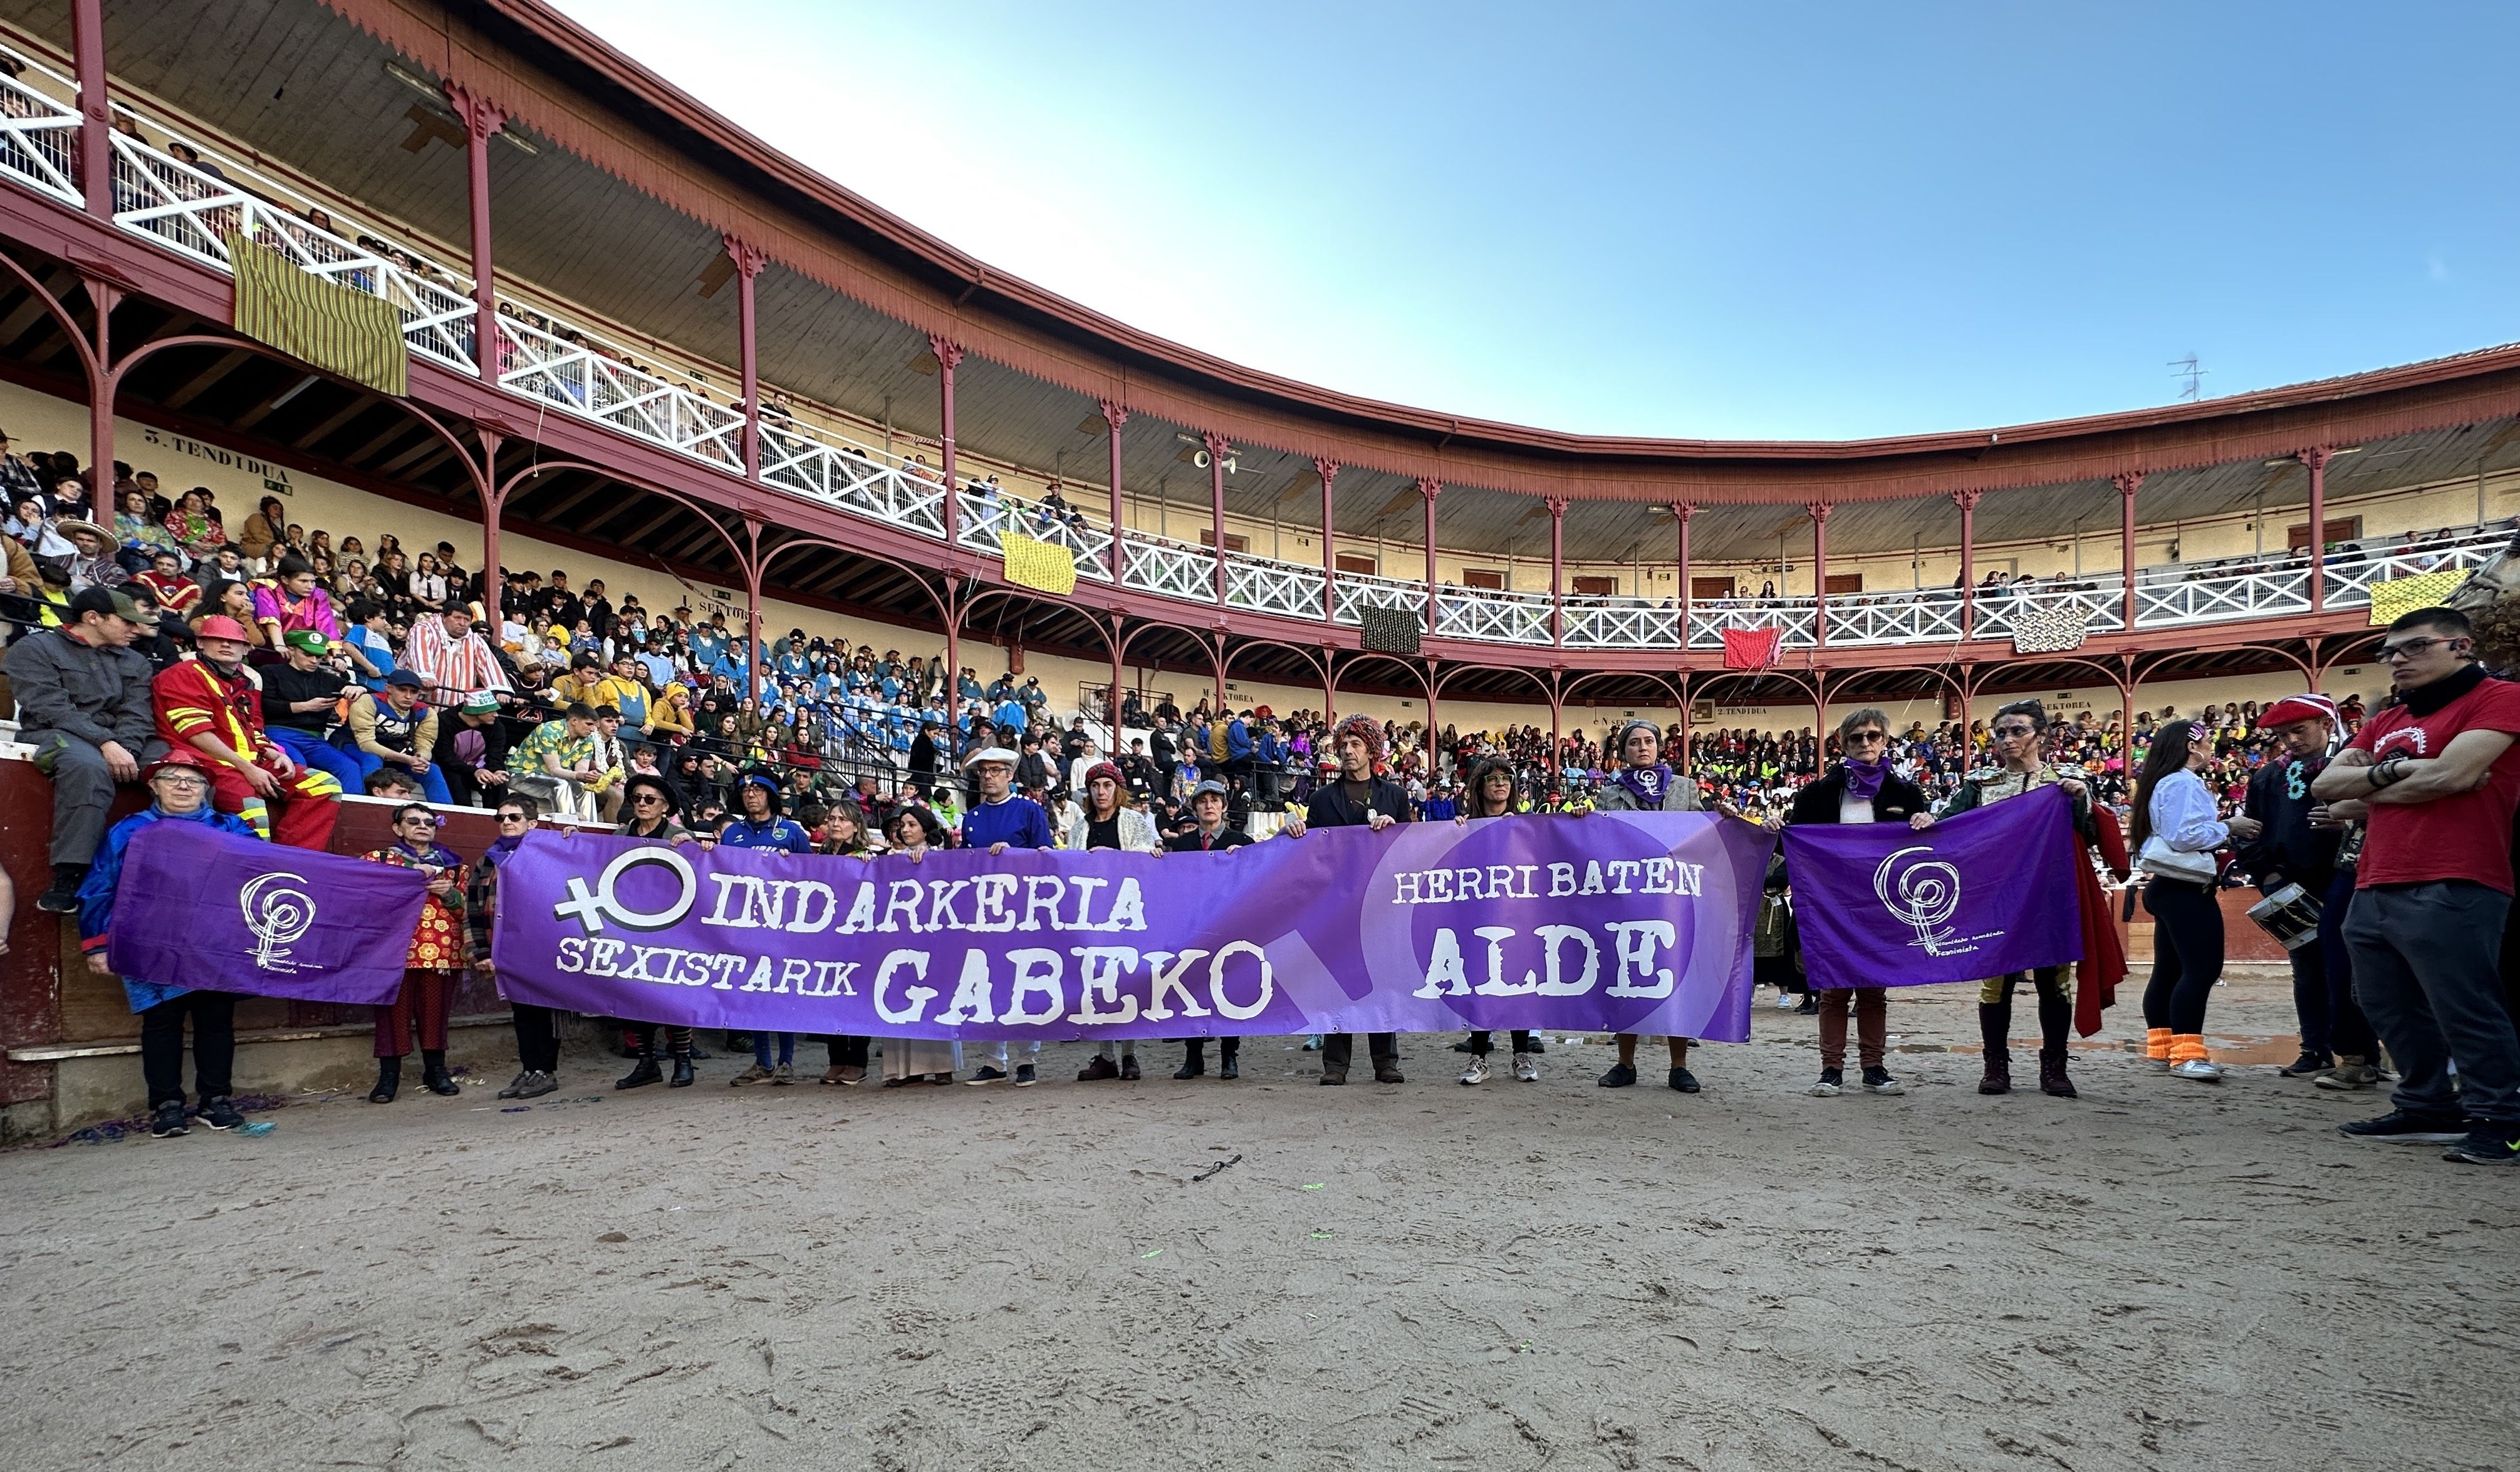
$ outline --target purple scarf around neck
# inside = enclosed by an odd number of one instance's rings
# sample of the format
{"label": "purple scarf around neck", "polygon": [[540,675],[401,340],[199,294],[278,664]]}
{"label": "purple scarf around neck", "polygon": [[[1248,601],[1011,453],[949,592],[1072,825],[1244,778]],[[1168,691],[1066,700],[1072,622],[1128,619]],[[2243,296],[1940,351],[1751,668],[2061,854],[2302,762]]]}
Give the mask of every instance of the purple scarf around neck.
{"label": "purple scarf around neck", "polygon": [[1675,781],[1675,774],[1667,764],[1658,763],[1651,768],[1621,767],[1612,779],[1636,798],[1641,808],[1647,810],[1660,810],[1665,796]]}
{"label": "purple scarf around neck", "polygon": [[1848,797],[1863,801],[1869,801],[1877,797],[1891,769],[1886,758],[1866,763],[1849,758],[1843,764],[1846,775],[1846,789]]}

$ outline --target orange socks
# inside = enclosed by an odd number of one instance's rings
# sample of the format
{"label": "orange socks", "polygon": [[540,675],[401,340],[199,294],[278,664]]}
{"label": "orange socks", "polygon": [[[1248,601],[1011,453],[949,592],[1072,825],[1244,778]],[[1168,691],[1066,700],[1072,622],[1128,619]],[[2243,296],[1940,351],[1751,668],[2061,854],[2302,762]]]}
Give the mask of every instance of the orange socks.
{"label": "orange socks", "polygon": [[2169,1056],[2174,1063],[2209,1060],[2209,1054],[2201,1034],[2180,1034],[2171,1039]]}
{"label": "orange socks", "polygon": [[2173,1032],[2167,1028],[2148,1028],[2146,1036],[2146,1054],[2149,1059],[2157,1061],[2170,1061],[2173,1056]]}

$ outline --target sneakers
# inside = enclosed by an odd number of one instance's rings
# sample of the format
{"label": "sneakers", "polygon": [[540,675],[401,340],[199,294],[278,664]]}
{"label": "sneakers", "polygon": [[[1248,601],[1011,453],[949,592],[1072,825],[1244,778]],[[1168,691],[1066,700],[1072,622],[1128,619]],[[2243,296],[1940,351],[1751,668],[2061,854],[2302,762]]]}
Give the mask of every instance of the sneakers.
{"label": "sneakers", "polygon": [[245,1116],[234,1105],[230,1097],[224,1094],[202,1098],[198,1115],[202,1122],[213,1131],[225,1132],[246,1123]]}
{"label": "sneakers", "polygon": [[78,893],[87,871],[87,865],[53,865],[51,885],[38,897],[36,908],[42,913],[60,914],[75,914],[80,909]]}
{"label": "sneakers", "polygon": [[156,1106],[152,1113],[150,1132],[153,1137],[161,1138],[182,1137],[189,1134],[186,1109],[182,1100],[171,1100]]}
{"label": "sneakers", "polygon": [[2520,1125],[2478,1123],[2464,1137],[2444,1152],[2443,1158],[2450,1162],[2506,1166],[2520,1165]]}
{"label": "sneakers", "polygon": [[2338,1127],[2339,1133],[2349,1137],[2396,1143],[2465,1143],[2466,1134],[2455,1119],[2412,1114],[2403,1109],[2395,1109],[2386,1115],[2349,1122]]}
{"label": "sneakers", "polygon": [[1079,1082],[1089,1082],[1114,1080],[1120,1077],[1120,1070],[1111,1059],[1098,1056],[1079,1072],[1077,1078]]}
{"label": "sneakers", "polygon": [[2168,1071],[2173,1077],[2201,1082],[2219,1082],[2223,1079],[2225,1071],[2221,1066],[2205,1059],[2189,1059],[2173,1064]]}
{"label": "sneakers", "polygon": [[967,1087],[978,1087],[1004,1081],[1009,1077],[1006,1073],[993,1066],[984,1065],[978,1069],[968,1078],[963,1081]]}
{"label": "sneakers", "polygon": [[1798,1001],[1794,994],[1787,992],[1780,992],[1775,1004],[1776,1008],[1781,1010],[1794,1010],[1798,1004]]}
{"label": "sneakers", "polygon": [[1637,1081],[1637,1073],[1633,1066],[1625,1063],[1617,1063],[1603,1073],[1597,1082],[1601,1088],[1622,1088],[1634,1086]]}
{"label": "sneakers", "polygon": [[1512,1055],[1512,1076],[1516,1081],[1527,1083],[1537,1082],[1540,1076],[1536,1061],[1530,1052],[1518,1052]]}
{"label": "sneakers", "polygon": [[1898,1081],[1882,1066],[1876,1065],[1864,1069],[1862,1087],[1866,1093],[1886,1095],[1897,1095],[1906,1093],[1905,1086]]}
{"label": "sneakers", "polygon": [[1667,1083],[1670,1089],[1686,1093],[1696,1093],[1700,1092],[1700,1083],[1690,1070],[1685,1067],[1676,1067],[1669,1071]]}
{"label": "sneakers", "polygon": [[2303,1077],[2326,1073],[2335,1066],[2336,1060],[2328,1053],[2305,1048],[2294,1062],[2277,1070],[2281,1077]]}
{"label": "sneakers", "polygon": [[1819,1015],[1820,1005],[1815,993],[1805,992],[1795,1009],[1797,1015],[1808,1016]]}
{"label": "sneakers", "polygon": [[546,1071],[534,1070],[523,1076],[518,1093],[515,1096],[520,1099],[540,1096],[557,1091],[559,1087],[555,1076]]}
{"label": "sneakers", "polygon": [[862,1082],[863,1076],[862,1072],[856,1077],[851,1077],[852,1070],[841,1065],[834,1064],[828,1067],[819,1080],[819,1085],[832,1086],[853,1087]]}
{"label": "sneakers", "polygon": [[2314,1080],[2314,1086],[2319,1090],[2341,1092],[2360,1092],[2376,1088],[2381,1081],[2381,1071],[2363,1059],[2351,1055],[2340,1058],[2335,1068]]}
{"label": "sneakers", "polygon": [[775,1077],[774,1070],[756,1062],[751,1064],[729,1080],[730,1087],[741,1088],[770,1083]]}
{"label": "sneakers", "polygon": [[1491,1069],[1485,1056],[1473,1055],[1458,1081],[1464,1086],[1475,1086],[1483,1084],[1491,1078]]}
{"label": "sneakers", "polygon": [[774,1068],[771,1081],[774,1086],[794,1086],[795,1076],[792,1063],[778,1063]]}
{"label": "sneakers", "polygon": [[1035,1064],[1025,1063],[1017,1066],[1013,1080],[1013,1088],[1031,1088],[1038,1082]]}
{"label": "sneakers", "polygon": [[512,1099],[518,1097],[526,1081],[530,1076],[532,1070],[522,1070],[509,1084],[497,1093],[496,1097],[503,1099]]}
{"label": "sneakers", "polygon": [[1843,1092],[1843,1082],[1842,1069],[1822,1069],[1818,1081],[1807,1091],[1812,1096],[1824,1097],[1839,1096]]}

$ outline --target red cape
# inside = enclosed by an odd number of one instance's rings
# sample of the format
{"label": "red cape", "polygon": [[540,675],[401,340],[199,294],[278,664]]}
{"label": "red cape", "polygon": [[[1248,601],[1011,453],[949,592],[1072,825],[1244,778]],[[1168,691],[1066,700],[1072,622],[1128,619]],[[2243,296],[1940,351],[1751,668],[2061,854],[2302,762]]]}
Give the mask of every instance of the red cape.
{"label": "red cape", "polygon": [[[2078,903],[2085,949],[2078,963],[2075,1002],[2075,1028],[2080,1035],[2090,1037],[2100,1030],[2102,1009],[2114,1004],[2116,988],[2128,973],[2128,964],[2108,896],[2086,854],[2077,853]],[[2112,811],[2094,802],[2092,816],[2100,857],[2114,874],[2124,878],[2132,868],[2118,822]]]}

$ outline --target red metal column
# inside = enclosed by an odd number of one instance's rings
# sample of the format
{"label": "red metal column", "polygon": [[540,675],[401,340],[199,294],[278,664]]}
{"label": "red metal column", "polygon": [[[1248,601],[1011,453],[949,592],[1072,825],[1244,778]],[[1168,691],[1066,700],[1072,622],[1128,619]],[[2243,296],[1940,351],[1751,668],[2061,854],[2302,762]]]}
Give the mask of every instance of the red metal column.
{"label": "red metal column", "polygon": [[110,319],[124,293],[119,287],[84,270],[78,276],[95,311],[91,345],[94,367],[90,381],[91,476],[94,480],[93,499],[100,508],[113,500],[114,428],[113,410],[118,375],[112,371],[113,356]]}
{"label": "red metal column", "polygon": [[[112,171],[106,55],[102,17],[102,0],[73,0],[71,17],[74,67],[82,124],[79,139],[80,177],[87,212],[102,220],[110,220],[113,212]],[[97,504],[102,508],[110,498],[111,484],[100,484]]]}
{"label": "red metal column", "polygon": [[742,450],[745,478],[758,483],[761,478],[760,428],[761,420],[760,389],[757,363],[757,330],[755,279],[767,261],[763,251],[730,235],[722,237],[727,254],[736,267],[739,279],[739,324],[742,393],[744,409]]}
{"label": "red metal column", "polygon": [[466,127],[471,267],[474,282],[475,325],[474,351],[477,373],[483,381],[497,387],[502,351],[496,320],[487,141],[505,125],[506,113],[497,104],[451,79],[441,83],[448,101]]}
{"label": "red metal column", "polygon": [[1312,463],[1322,484],[1322,550],[1325,584],[1322,617],[1326,624],[1334,622],[1336,601],[1335,592],[1336,573],[1335,553],[1334,485],[1339,469],[1338,463],[1317,456]]}
{"label": "red metal column", "polygon": [[759,539],[764,524],[758,518],[747,516],[745,520],[749,548],[745,560],[747,607],[743,638],[748,642],[743,660],[746,670],[746,694],[758,712],[763,679],[760,603],[762,577]]}
{"label": "red metal column", "polygon": [[2322,446],[2303,450],[2297,457],[2308,468],[2310,475],[2309,503],[2311,558],[2309,584],[2310,613],[2316,617],[2324,609],[2324,469],[2333,453]]}
{"label": "red metal column", "polygon": [[2136,496],[2145,477],[2144,471],[2125,471],[2111,477],[2122,495],[2122,517],[2121,521],[2123,589],[2122,615],[2124,632],[2132,636],[2137,627],[2136,525]]}
{"label": "red metal column", "polygon": [[1425,675],[1427,698],[1425,736],[1426,772],[1425,780],[1430,791],[1437,779],[1438,759],[1440,751],[1437,726],[1436,660],[1429,658],[1426,662]]}
{"label": "red metal column", "polygon": [[1814,579],[1815,583],[1814,638],[1816,647],[1823,648],[1827,647],[1826,613],[1826,559],[1825,527],[1833,509],[1829,504],[1817,502],[1808,505],[1807,510],[1814,522],[1815,536]]}
{"label": "red metal column", "polygon": [[[1223,484],[1225,461],[1231,449],[1230,441],[1211,431],[1203,434],[1202,440],[1209,458],[1212,498],[1212,529],[1214,563],[1214,599],[1221,609],[1226,604],[1228,586]],[[1220,705],[1222,701],[1222,678],[1220,674]]]}
{"label": "red metal column", "polygon": [[1675,502],[1669,506],[1676,519],[1677,542],[1677,574],[1679,586],[1678,647],[1681,657],[1685,660],[1688,645],[1691,602],[1691,558],[1690,520],[1696,509],[1692,504]]}
{"label": "red metal column", "polygon": [[1419,478],[1416,484],[1424,504],[1423,530],[1424,540],[1425,632],[1430,638],[1436,634],[1438,626],[1437,579],[1435,534],[1435,502],[1443,488],[1441,481],[1431,478]]}
{"label": "red metal column", "polygon": [[[930,350],[938,361],[940,381],[940,473],[944,488],[942,525],[948,549],[959,548],[959,496],[956,477],[956,424],[955,372],[965,354],[965,350],[940,335],[929,335]],[[954,558],[949,550],[948,566],[954,566]]]}
{"label": "red metal column", "polygon": [[1974,489],[1952,492],[1952,498],[1959,508],[1961,519],[1960,546],[1960,637],[1964,641],[1974,637],[1975,591],[1974,547],[1974,511],[1982,493]]}
{"label": "red metal column", "polygon": [[1111,735],[1107,755],[1116,766],[1122,753],[1123,743],[1121,713],[1123,669],[1120,619],[1115,613],[1109,632],[1111,655],[1111,683],[1106,701],[1106,714]]}
{"label": "red metal column", "polygon": [[1107,424],[1109,525],[1112,541],[1107,557],[1111,582],[1115,589],[1125,585],[1124,511],[1120,429],[1129,418],[1128,412],[1115,401],[1104,399],[1098,405]]}
{"label": "red metal column", "polygon": [[481,479],[483,510],[482,618],[476,622],[486,623],[485,640],[496,644],[500,634],[500,602],[502,595],[503,572],[500,558],[500,525],[507,489],[500,481],[497,458],[504,438],[499,432],[485,427],[475,428],[482,445]]}
{"label": "red metal column", "polygon": [[1551,627],[1552,646],[1563,647],[1563,602],[1562,586],[1563,558],[1562,540],[1563,518],[1570,503],[1566,498],[1551,497],[1544,502],[1552,514]]}
{"label": "red metal column", "polygon": [[945,608],[946,656],[948,671],[945,689],[946,747],[939,775],[940,780],[951,781],[951,775],[959,770],[957,763],[961,754],[959,721],[961,666],[959,656],[959,634],[960,610],[951,600],[955,585],[949,580],[946,590],[949,596]]}

